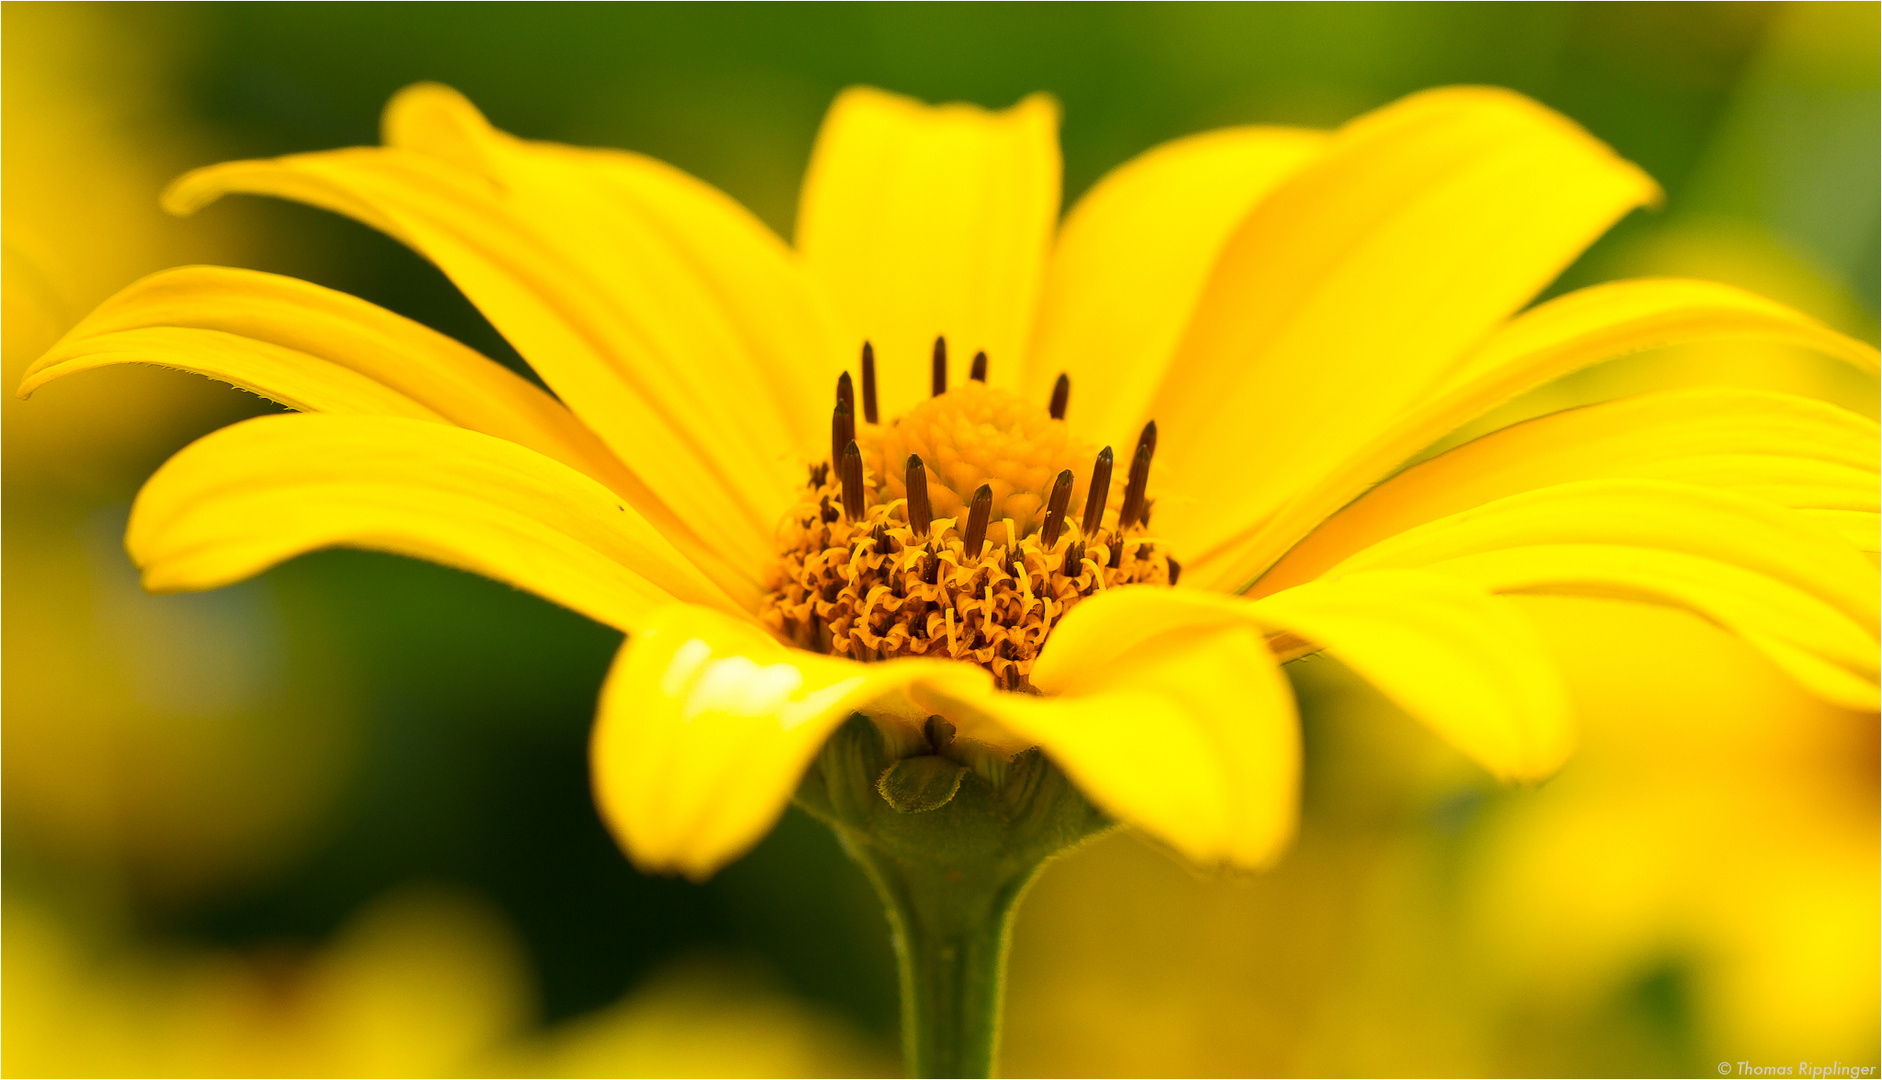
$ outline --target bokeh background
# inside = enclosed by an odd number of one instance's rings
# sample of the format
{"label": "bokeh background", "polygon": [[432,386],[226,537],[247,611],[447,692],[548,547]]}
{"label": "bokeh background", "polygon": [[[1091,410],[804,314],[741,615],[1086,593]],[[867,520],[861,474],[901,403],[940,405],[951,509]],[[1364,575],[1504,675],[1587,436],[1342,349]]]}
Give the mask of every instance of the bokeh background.
{"label": "bokeh background", "polygon": [[[615,633],[504,587],[409,560],[344,550],[305,557],[241,586],[199,596],[144,596],[120,547],[130,497],[156,464],[194,437],[269,405],[190,375],[125,368],[86,374],[4,406],[4,680],[2,1070],[20,1074],[864,1074],[894,1071],[896,1001],[886,926],[864,882],[821,828],[794,811],[756,851],[703,885],[636,875],[602,832],[587,793],[583,741]],[[421,78],[452,83],[517,134],[650,152],[725,188],[787,236],[812,136],[830,96],[852,82],[999,107],[1041,88],[1063,101],[1067,204],[1113,164],[1170,137],[1237,122],[1332,125],[1419,87],[1468,81],[1511,86],[1571,115],[1665,184],[1666,208],[1627,220],[1571,270],[1560,287],[1643,273],[1697,274],[1757,288],[1873,343],[1878,303],[1877,4],[1393,5],[2,5],[5,382],[93,305],[143,273],[193,261],[287,272],[370,298],[516,364],[515,355],[435,269],[364,227],[294,205],[236,198],[182,222],[157,211],[156,192],[180,170],[217,160],[373,142],[385,98]],[[1273,873],[1203,878],[1129,835],[1114,835],[1050,866],[1016,927],[1003,1069],[1017,1075],[1348,1073],[1694,1074],[1726,1061],[1878,1063],[1878,721],[1812,703],[1745,648],[1691,617],[1615,602],[1534,601],[1574,678],[1585,724],[1579,756],[1545,785],[1504,790],[1325,659],[1290,666],[1306,708],[1306,812],[1301,842]],[[1680,382],[1736,382],[1822,396],[1874,416],[1875,385],[1804,356],[1763,348],[1666,351],[1591,372],[1518,402],[1512,414]]]}

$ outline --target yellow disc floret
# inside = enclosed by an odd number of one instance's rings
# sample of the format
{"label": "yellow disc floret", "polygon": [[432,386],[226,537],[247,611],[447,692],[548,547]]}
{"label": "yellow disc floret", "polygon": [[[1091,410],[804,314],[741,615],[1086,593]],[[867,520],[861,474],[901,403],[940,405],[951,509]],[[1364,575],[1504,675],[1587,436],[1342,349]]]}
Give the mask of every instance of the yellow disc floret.
{"label": "yellow disc floret", "polygon": [[[865,660],[924,656],[960,659],[986,666],[1008,690],[1029,690],[1032,664],[1055,623],[1078,601],[1100,590],[1131,584],[1173,584],[1179,569],[1149,533],[1141,483],[1133,501],[1121,477],[1105,482],[1111,455],[1103,455],[1099,484],[1105,503],[1089,531],[1083,528],[1083,497],[1044,528],[1048,503],[1061,472],[1085,465],[1084,490],[1092,478],[1091,457],[1060,420],[1004,391],[971,382],[926,401],[889,426],[866,425],[847,454],[855,487],[846,501],[840,462],[814,464],[804,498],[782,521],[777,537],[780,556],[759,616],[774,632],[804,648]],[[924,473],[932,515],[910,514],[907,485]],[[970,512],[984,485],[982,513]],[[911,454],[926,467],[912,474]]]}
{"label": "yellow disc floret", "polygon": [[[1010,517],[1022,534],[1037,529],[1055,479],[1061,470],[1088,468],[1096,448],[1077,441],[1065,421],[1052,419],[1042,408],[1007,391],[972,380],[922,402],[887,427],[866,426],[857,436],[866,464],[882,480],[884,501],[907,498],[902,465],[911,454],[918,455],[927,467],[931,502],[935,516],[962,516],[976,489],[984,483],[993,490],[992,521]],[[1084,493],[1074,490],[1073,513],[1082,508]]]}

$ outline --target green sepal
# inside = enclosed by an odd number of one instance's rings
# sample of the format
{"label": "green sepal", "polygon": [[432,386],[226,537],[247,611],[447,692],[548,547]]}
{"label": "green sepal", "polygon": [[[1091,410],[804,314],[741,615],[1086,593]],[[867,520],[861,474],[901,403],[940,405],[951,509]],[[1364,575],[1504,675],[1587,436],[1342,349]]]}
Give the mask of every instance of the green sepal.
{"label": "green sepal", "polygon": [[883,771],[876,784],[877,791],[892,808],[903,813],[927,812],[945,806],[959,790],[965,767],[951,760],[935,755],[924,755],[897,760]]}

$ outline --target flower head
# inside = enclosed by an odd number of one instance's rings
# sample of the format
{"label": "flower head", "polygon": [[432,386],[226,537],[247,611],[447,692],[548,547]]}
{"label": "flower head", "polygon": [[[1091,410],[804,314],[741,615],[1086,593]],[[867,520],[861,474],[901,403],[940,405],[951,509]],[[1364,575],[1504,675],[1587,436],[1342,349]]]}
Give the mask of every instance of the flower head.
{"label": "flower head", "polygon": [[[1327,133],[1254,126],[1189,137],[1149,151],[1103,179],[1060,223],[1056,106],[1039,96],[999,113],[852,89],[834,103],[815,148],[792,247],[719,192],[647,157],[521,141],[494,129],[452,90],[408,88],[387,107],[384,145],[212,166],[181,178],[165,198],[181,213],[235,191],[290,197],[353,216],[409,244],[441,267],[532,365],[554,397],[450,339],[359,300],[274,275],[197,266],[147,277],[98,309],[32,368],[20,390],[109,362],[159,363],[218,377],[310,414],[257,418],[206,437],[169,461],[140,493],[126,543],[153,590],[214,588],[321,545],[350,544],[426,557],[510,582],[629,632],[603,693],[592,758],[602,811],[638,864],[706,875],[768,830],[834,730],[860,712],[902,757],[950,755],[993,783],[1013,756],[1036,746],[1097,806],[1200,862],[1263,865],[1291,835],[1298,773],[1297,721],[1279,661],[1324,649],[1500,777],[1545,776],[1573,743],[1566,699],[1552,662],[1509,593],[1567,592],[1683,607],[1738,633],[1811,690],[1849,706],[1876,705],[1876,425],[1814,400],[1716,387],[1643,395],[1519,423],[1406,467],[1442,437],[1523,391],[1582,367],[1666,343],[1746,337],[1792,341],[1875,371],[1877,353],[1778,305],[1718,284],[1667,280],[1616,282],[1528,305],[1595,236],[1658,193],[1651,180],[1563,118],[1507,91],[1466,88],[1419,93]],[[959,773],[909,772],[910,800],[950,797]]]}

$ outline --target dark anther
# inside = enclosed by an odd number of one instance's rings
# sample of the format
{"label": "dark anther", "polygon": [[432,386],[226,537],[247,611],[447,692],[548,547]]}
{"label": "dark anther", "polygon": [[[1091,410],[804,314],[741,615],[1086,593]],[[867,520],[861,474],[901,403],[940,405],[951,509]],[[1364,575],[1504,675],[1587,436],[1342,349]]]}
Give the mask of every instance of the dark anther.
{"label": "dark anther", "polygon": [[820,517],[823,522],[828,523],[836,521],[840,515],[838,511],[830,505],[827,494],[820,499]]}
{"label": "dark anther", "polygon": [[1181,566],[1176,559],[1166,557],[1166,561],[1168,569],[1168,583],[1172,588],[1177,584],[1181,571]]}
{"label": "dark anther", "polygon": [[845,371],[840,374],[836,385],[837,400],[847,406],[852,414],[856,413],[852,379],[849,373]]}
{"label": "dark anther", "polygon": [[1068,547],[1061,570],[1064,575],[1071,576],[1076,576],[1081,573],[1085,550],[1084,541],[1075,541]]}
{"label": "dark anther", "polygon": [[926,549],[923,556],[921,567],[921,579],[924,583],[932,585],[936,583],[938,578],[939,561],[931,543]]}
{"label": "dark anther", "polygon": [[854,414],[849,404],[840,399],[833,411],[831,435],[831,463],[836,468],[838,481],[842,481],[841,464],[843,449],[855,440]]}
{"label": "dark anther", "polygon": [[925,536],[929,531],[932,513],[924,464],[918,455],[910,455],[906,464],[905,481],[907,492],[907,516],[910,528],[916,536]]}
{"label": "dark anther", "polygon": [[934,396],[940,396],[947,391],[947,354],[945,338],[938,335],[934,342],[932,358],[932,392]]}
{"label": "dark anther", "polygon": [[943,717],[938,715],[930,715],[924,723],[923,732],[932,750],[936,753],[942,752],[953,742],[956,732],[954,725]]}
{"label": "dark anther", "polygon": [[983,484],[975,491],[971,503],[967,522],[963,535],[963,550],[965,558],[977,560],[983,548],[991,509],[992,495],[990,485]]}
{"label": "dark anther", "polygon": [[873,347],[869,342],[865,341],[862,348],[862,378],[863,414],[866,421],[873,424],[878,422],[875,358]]}
{"label": "dark anther", "polygon": [[1100,525],[1108,494],[1113,468],[1113,453],[1111,447],[1107,446],[1097,455],[1090,484],[1082,523],[1083,533],[1088,538],[1094,535]]}
{"label": "dark anther", "polygon": [[973,359],[969,376],[971,380],[985,383],[987,379],[987,372],[988,358],[985,350],[976,352]]}
{"label": "dark anther", "polygon": [[1145,499],[1152,456],[1155,448],[1157,435],[1154,420],[1145,426],[1132,461],[1118,523],[1120,531],[1136,523],[1146,509]]}
{"label": "dark anther", "polygon": [[879,523],[872,529],[871,538],[874,552],[878,554],[886,554],[888,547],[888,536],[885,523]]}
{"label": "dark anther", "polygon": [[1062,530],[1073,483],[1073,473],[1069,470],[1064,470],[1058,476],[1048,502],[1047,512],[1042,529],[1041,540],[1043,546],[1049,549],[1056,541]]}
{"label": "dark anther", "polygon": [[863,468],[860,449],[852,438],[847,444],[842,454],[841,479],[843,509],[847,517],[853,522],[860,522],[863,518],[865,503],[865,494],[863,488]]}
{"label": "dark anther", "polygon": [[1113,537],[1113,541],[1108,562],[1109,567],[1114,569],[1121,568],[1124,544],[1121,531],[1117,536]]}
{"label": "dark anther", "polygon": [[1068,374],[1061,373],[1054,386],[1049,407],[1050,414],[1053,419],[1063,420],[1069,400],[1070,383]]}
{"label": "dark anther", "polygon": [[809,468],[809,481],[812,488],[820,487],[827,481],[829,473],[829,462],[812,464]]}

